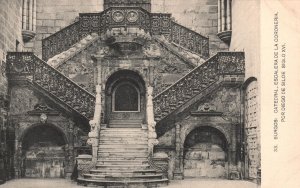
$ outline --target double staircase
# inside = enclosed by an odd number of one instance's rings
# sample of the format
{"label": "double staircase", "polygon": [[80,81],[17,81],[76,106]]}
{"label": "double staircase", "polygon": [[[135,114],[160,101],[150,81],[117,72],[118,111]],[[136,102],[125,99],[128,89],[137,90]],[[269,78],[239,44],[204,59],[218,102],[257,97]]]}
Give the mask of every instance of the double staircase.
{"label": "double staircase", "polygon": [[162,174],[158,172],[149,165],[148,158],[148,131],[141,128],[103,128],[100,132],[99,146],[98,151],[98,160],[95,168],[91,170],[88,174],[84,174],[82,178],[78,179],[79,184],[86,185],[92,185],[114,187],[159,187],[168,183],[168,179],[164,178]]}

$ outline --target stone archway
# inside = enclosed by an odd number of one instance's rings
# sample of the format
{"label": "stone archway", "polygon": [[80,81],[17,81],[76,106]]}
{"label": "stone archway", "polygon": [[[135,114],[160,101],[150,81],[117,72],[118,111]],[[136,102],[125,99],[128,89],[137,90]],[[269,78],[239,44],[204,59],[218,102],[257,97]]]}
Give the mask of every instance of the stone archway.
{"label": "stone archway", "polygon": [[227,178],[228,170],[228,144],[227,140],[225,136],[222,132],[215,128],[207,126],[202,126],[204,127],[199,127],[191,131],[187,136],[184,143],[183,158],[183,173],[185,178]]}
{"label": "stone archway", "polygon": [[66,137],[64,133],[58,128],[50,124],[41,124],[30,127],[24,134],[21,139],[22,148],[21,161],[21,173],[22,177],[33,178],[64,178],[65,176],[66,157],[67,155],[66,146],[68,142]]}
{"label": "stone archway", "polygon": [[119,70],[111,75],[107,80],[105,90],[105,102],[106,106],[105,115],[105,119],[109,126],[120,127],[126,127],[127,123],[125,122],[130,122],[130,126],[133,126],[135,124],[141,126],[142,123],[145,122],[146,116],[146,95],[145,83],[142,77],[137,73],[133,71],[129,70]]}

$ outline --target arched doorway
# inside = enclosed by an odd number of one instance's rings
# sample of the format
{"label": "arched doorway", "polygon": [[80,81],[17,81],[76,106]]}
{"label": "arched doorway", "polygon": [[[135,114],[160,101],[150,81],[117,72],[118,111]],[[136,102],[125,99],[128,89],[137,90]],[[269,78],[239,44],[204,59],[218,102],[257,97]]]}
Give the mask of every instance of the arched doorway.
{"label": "arched doorway", "polygon": [[64,169],[66,162],[66,147],[67,141],[64,133],[54,126],[49,124],[44,124],[42,125],[38,125],[28,129],[25,133],[22,139],[22,160],[21,165],[22,177],[35,178],[65,178]]}
{"label": "arched doorway", "polygon": [[141,76],[134,71],[126,70],[120,70],[109,77],[106,83],[106,98],[105,96],[106,110],[105,119],[109,127],[123,127],[121,128],[130,127],[141,127],[142,123],[145,121],[146,115],[145,111],[146,107],[145,96],[145,83]]}
{"label": "arched doorway", "polygon": [[228,150],[228,145],[225,137],[223,133],[216,129],[212,127],[199,127],[190,132],[187,136],[184,143],[184,178],[227,178],[228,160],[227,152]]}

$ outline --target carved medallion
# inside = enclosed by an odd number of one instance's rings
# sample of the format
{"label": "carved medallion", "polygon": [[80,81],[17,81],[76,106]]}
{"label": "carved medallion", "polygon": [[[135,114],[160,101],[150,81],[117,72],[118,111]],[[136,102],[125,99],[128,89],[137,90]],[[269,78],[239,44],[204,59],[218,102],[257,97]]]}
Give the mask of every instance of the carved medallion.
{"label": "carved medallion", "polygon": [[127,20],[130,22],[136,22],[138,20],[139,16],[138,17],[138,12],[134,11],[129,11],[127,15]]}
{"label": "carved medallion", "polygon": [[121,11],[115,11],[114,13],[113,11],[112,17],[115,22],[122,22],[124,19],[124,13]]}
{"label": "carved medallion", "polygon": [[48,118],[46,114],[42,113],[40,116],[40,120],[42,124],[43,122],[43,124],[46,123],[46,122]]}

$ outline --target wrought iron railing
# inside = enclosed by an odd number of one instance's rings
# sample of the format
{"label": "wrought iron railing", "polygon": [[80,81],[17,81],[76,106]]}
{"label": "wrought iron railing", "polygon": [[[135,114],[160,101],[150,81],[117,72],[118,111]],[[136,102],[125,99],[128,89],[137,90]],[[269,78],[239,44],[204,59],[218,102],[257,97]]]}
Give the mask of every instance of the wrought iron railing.
{"label": "wrought iron railing", "polygon": [[201,55],[206,60],[209,56],[209,38],[203,36],[198,33],[179,24],[173,21],[172,20],[171,29],[171,33],[170,40],[176,44],[195,53]]}
{"label": "wrought iron railing", "polygon": [[206,61],[206,62],[192,70],[192,71],[162,92],[153,98],[155,119],[157,122],[161,120],[167,116],[194,97],[202,92],[210,86],[214,84],[219,81],[221,75],[242,75],[245,73],[244,62],[244,52],[220,52]]}
{"label": "wrought iron railing", "polygon": [[79,21],[77,21],[72,24],[64,28],[58,32],[57,32],[42,40],[42,54],[43,60],[47,61],[50,58],[60,53],[69,49],[72,45],[76,43],[81,39],[80,32],[80,28]]}
{"label": "wrought iron railing", "polygon": [[138,28],[152,35],[164,35],[167,39],[169,41],[181,46],[186,49],[198,54],[205,59],[209,57],[209,39],[171,20],[171,14],[159,13],[150,13],[143,9],[138,7],[111,7],[100,13],[83,13],[79,15],[79,21],[78,21],[46,38],[42,40],[43,54],[43,60],[47,61],[50,58],[60,53],[69,49],[69,48],[87,35],[92,33],[96,33],[99,35],[104,34],[109,30],[116,29],[125,30],[132,27]]}
{"label": "wrought iron railing", "polygon": [[66,105],[83,116],[88,119],[92,118],[94,114],[95,97],[87,91],[66,77],[64,75],[30,52],[13,52],[7,54],[7,72],[9,79],[26,79],[30,81],[38,86],[42,89],[47,92]]}

